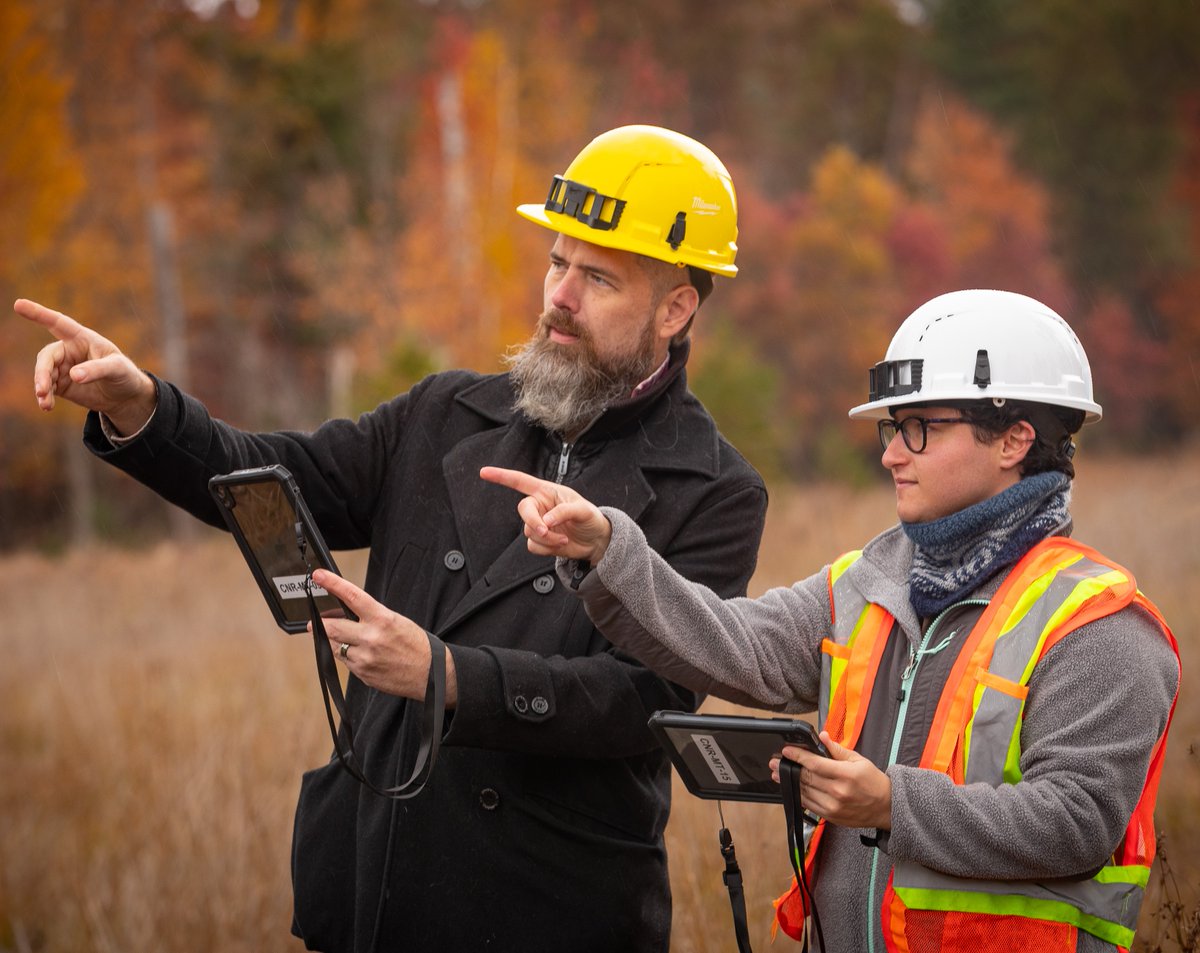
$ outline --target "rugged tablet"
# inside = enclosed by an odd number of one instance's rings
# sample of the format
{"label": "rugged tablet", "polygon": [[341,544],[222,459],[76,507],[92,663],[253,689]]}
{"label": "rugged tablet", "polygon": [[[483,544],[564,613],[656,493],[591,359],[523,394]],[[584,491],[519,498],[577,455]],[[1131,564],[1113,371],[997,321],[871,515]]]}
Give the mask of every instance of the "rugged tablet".
{"label": "rugged tablet", "polygon": [[[279,626],[289,633],[305,632],[311,618],[307,595],[311,572],[320,567],[341,575],[308,510],[292,475],[280,464],[242,470],[211,478],[208,485]],[[323,589],[313,586],[313,594],[318,610],[323,618],[352,616],[342,603]]]}
{"label": "rugged tablet", "polygon": [[769,760],[788,745],[800,746],[827,757],[827,753],[811,723],[796,719],[697,714],[660,710],[652,715],[648,723],[670,756],[675,767],[690,792],[700,798],[782,803],[780,785],[771,779]]}

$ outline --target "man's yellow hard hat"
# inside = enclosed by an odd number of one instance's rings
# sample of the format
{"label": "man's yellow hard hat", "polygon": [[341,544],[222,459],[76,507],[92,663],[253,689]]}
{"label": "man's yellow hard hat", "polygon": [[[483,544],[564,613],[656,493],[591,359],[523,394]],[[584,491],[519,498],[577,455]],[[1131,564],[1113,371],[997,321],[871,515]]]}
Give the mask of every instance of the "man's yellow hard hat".
{"label": "man's yellow hard hat", "polygon": [[730,172],[710,149],[685,135],[657,126],[629,125],[600,134],[580,152],[563,174],[554,176],[545,205],[525,204],[516,209],[522,216],[549,229],[596,245],[633,252],[681,266],[690,266],[728,277],[736,275],[737,206]]}

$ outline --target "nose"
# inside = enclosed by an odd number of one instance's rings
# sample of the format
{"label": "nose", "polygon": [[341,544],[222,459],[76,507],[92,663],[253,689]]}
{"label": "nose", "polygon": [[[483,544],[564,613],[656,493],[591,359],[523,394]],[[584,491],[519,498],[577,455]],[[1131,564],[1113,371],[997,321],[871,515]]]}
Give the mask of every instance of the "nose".
{"label": "nose", "polygon": [[549,276],[547,280],[547,289],[548,303],[555,308],[563,310],[573,315],[579,311],[580,295],[579,276],[575,269],[568,267],[559,274]]}
{"label": "nose", "polygon": [[882,453],[881,464],[888,470],[907,461],[910,452],[901,434],[898,430]]}

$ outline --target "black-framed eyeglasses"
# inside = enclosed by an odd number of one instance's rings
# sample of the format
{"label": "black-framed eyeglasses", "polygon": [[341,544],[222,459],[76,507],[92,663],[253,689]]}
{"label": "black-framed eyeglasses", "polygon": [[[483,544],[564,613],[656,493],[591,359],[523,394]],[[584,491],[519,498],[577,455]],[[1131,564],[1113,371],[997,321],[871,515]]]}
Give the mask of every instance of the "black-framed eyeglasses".
{"label": "black-framed eyeglasses", "polygon": [[966,417],[944,418],[927,418],[916,416],[910,416],[900,421],[890,418],[881,419],[877,422],[879,438],[883,449],[887,449],[896,435],[899,432],[906,446],[911,453],[922,453],[926,448],[929,424],[970,423]]}

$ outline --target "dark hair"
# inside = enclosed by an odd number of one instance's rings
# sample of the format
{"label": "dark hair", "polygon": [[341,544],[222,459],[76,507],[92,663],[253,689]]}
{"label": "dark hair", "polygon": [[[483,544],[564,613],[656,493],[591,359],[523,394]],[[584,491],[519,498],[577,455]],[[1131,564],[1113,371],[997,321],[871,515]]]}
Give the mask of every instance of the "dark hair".
{"label": "dark hair", "polygon": [[699,297],[698,308],[712,292],[714,285],[714,278],[713,273],[693,266],[686,266],[690,282],[697,290]]}
{"label": "dark hair", "polygon": [[1021,477],[1030,476],[1045,472],[1060,471],[1073,480],[1075,473],[1072,459],[1076,448],[1070,437],[1082,427],[1085,416],[1083,411],[1040,403],[1006,400],[998,406],[990,401],[948,401],[947,405],[959,409],[972,425],[976,439],[982,442],[993,440],[1021,421],[1028,421],[1035,430],[1035,440],[1020,466]]}
{"label": "dark hair", "polygon": [[[711,272],[691,266],[687,266],[686,271],[691,285],[697,290],[698,298],[697,311],[711,293],[714,285],[714,278]],[[689,337],[696,311],[692,313],[684,327],[673,336],[672,344],[680,344]]]}
{"label": "dark hair", "polygon": [[[660,297],[670,290],[682,283],[677,272],[677,267],[663,261],[639,254],[639,260],[651,280],[655,296]],[[713,273],[689,265],[684,268],[687,278],[686,282],[696,289],[698,296],[697,311],[712,292],[714,284]],[[692,313],[684,327],[673,336],[672,343],[679,344],[689,336],[696,312]]]}

